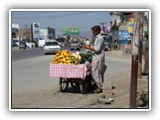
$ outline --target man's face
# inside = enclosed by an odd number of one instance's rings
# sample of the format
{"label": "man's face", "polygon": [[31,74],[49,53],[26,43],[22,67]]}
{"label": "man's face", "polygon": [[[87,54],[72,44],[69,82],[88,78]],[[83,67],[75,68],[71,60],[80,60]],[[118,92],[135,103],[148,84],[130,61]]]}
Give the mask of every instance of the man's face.
{"label": "man's face", "polygon": [[95,37],[99,32],[97,29],[93,29],[92,32]]}

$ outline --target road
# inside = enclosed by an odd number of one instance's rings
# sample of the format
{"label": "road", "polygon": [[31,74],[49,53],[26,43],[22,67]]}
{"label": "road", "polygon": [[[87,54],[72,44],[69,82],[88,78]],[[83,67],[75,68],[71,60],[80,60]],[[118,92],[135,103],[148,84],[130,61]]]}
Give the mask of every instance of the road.
{"label": "road", "polygon": [[[59,79],[57,78],[50,78],[49,75],[49,64],[54,56],[55,55],[43,55],[43,53],[42,49],[35,49],[31,50],[16,50],[12,52],[12,81],[11,79],[12,84],[11,88],[12,92],[11,96],[12,98],[12,108],[97,108],[97,99],[100,95],[101,94],[97,94],[89,93],[84,95],[79,92],[81,91],[72,89],[71,86],[69,88],[67,92],[63,93],[59,92]],[[113,51],[106,51],[106,61],[108,68],[105,74],[104,90],[104,94],[106,94],[110,96],[112,92],[111,87],[112,85],[116,85],[116,87],[121,89],[124,91],[125,88],[121,88],[121,84],[120,81],[122,81],[127,80],[126,85],[128,90],[129,86],[129,82],[130,78],[130,68],[131,66],[130,61],[130,57],[122,56],[118,54],[120,53],[116,53]],[[103,108],[120,107],[125,107],[121,105],[118,106],[113,104],[113,105],[99,106]],[[121,91],[116,91],[117,93]],[[126,97],[128,98],[128,94]],[[127,103],[126,106],[128,105]]]}
{"label": "road", "polygon": [[[36,57],[40,56],[44,56],[43,49],[43,48],[29,49],[30,48],[24,49],[20,49],[17,47],[13,47],[12,50],[12,61],[20,60],[25,59]],[[64,47],[60,48],[63,50],[68,49],[70,50],[70,48]],[[84,52],[84,49],[80,50],[83,52]]]}
{"label": "road", "polygon": [[32,49],[21,49],[19,50],[17,46],[17,48],[15,47],[13,48],[12,49],[12,61],[14,61],[18,60],[31,58],[41,56],[43,56],[43,49],[42,48]]}

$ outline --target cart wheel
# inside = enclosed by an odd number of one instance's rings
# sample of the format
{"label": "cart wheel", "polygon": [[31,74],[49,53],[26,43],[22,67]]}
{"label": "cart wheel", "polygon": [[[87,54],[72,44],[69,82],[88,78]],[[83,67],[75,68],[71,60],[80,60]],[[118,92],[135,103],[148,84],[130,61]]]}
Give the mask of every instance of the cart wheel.
{"label": "cart wheel", "polygon": [[72,87],[72,88],[77,89],[79,86],[79,84],[74,82],[70,82]]}
{"label": "cart wheel", "polygon": [[67,90],[68,86],[68,82],[66,78],[60,78],[59,82],[59,86],[60,92],[65,92]]}
{"label": "cart wheel", "polygon": [[84,80],[81,80],[80,83],[80,90],[82,94],[85,94],[85,84]]}

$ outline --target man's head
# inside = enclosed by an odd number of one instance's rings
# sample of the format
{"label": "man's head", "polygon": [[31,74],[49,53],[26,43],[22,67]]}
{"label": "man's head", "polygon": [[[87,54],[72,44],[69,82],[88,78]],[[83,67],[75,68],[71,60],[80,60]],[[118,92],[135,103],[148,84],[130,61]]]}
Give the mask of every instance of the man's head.
{"label": "man's head", "polygon": [[95,25],[97,26],[94,26],[90,29],[92,29],[92,32],[94,35],[95,36],[101,32],[101,29],[99,25]]}

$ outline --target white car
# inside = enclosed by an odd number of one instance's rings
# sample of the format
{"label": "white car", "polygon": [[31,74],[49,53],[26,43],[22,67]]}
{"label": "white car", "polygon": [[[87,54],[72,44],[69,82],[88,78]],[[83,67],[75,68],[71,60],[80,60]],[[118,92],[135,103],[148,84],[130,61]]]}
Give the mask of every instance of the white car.
{"label": "white car", "polygon": [[70,45],[71,49],[71,51],[75,49],[80,51],[80,45],[78,41],[77,40],[73,40]]}
{"label": "white car", "polygon": [[61,51],[61,48],[57,41],[55,40],[46,40],[44,46],[43,47],[44,53],[45,55],[49,53],[57,53],[60,49]]}

